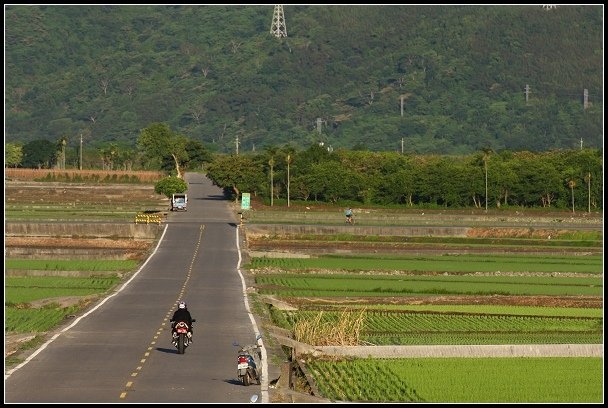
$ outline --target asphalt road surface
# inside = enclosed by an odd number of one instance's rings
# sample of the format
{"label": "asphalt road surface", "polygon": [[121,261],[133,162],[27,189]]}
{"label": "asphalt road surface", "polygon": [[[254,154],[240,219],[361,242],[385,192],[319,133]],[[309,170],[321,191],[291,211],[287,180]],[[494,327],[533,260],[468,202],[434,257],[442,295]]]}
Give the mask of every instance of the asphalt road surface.
{"label": "asphalt road surface", "polygon": [[[163,236],[155,251],[138,272],[114,293],[82,316],[78,317],[28,358],[25,362],[5,374],[5,403],[249,403],[252,395],[258,395],[258,402],[268,402],[268,376],[263,374],[262,385],[243,386],[236,375],[236,359],[238,348],[233,343],[254,343],[258,328],[250,311],[240,270],[239,235],[238,224],[220,190],[203,175],[188,173],[185,180],[189,183],[187,212],[170,212]],[[177,303],[181,299],[185,300],[195,320],[193,342],[181,356],[170,342],[170,319]],[[261,356],[267,356],[264,348]]]}

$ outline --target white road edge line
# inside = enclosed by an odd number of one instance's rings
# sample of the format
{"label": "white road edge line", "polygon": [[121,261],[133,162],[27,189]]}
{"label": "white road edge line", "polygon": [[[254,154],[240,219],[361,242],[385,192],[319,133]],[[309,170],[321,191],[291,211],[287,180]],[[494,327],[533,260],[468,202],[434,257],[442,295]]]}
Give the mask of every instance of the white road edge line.
{"label": "white road edge line", "polygon": [[5,373],[5,380],[10,377],[10,375],[25,365],[41,352],[51,343],[64,332],[75,326],[78,322],[103,305],[106,301],[114,296],[124,289],[140,272],[157,251],[163,239],[169,225],[165,225],[163,232],[153,252],[146,260],[133,276],[127,281],[117,290],[115,292],[104,299],[89,311],[78,318],[71,324],[52,336],[52,337],[33,353],[25,359],[25,361]]}
{"label": "white road edge line", "polygon": [[[254,317],[250,310],[247,293],[246,283],[240,268],[242,260],[241,251],[239,241],[239,225],[236,228],[236,244],[238,255],[237,272],[238,272],[242,282],[244,303],[253,327],[256,337],[260,334]],[[267,353],[263,343],[263,338],[260,338],[256,343],[260,345],[262,357],[261,361],[262,365],[261,384],[262,403],[268,403],[269,401],[268,389],[269,383],[268,374]]]}

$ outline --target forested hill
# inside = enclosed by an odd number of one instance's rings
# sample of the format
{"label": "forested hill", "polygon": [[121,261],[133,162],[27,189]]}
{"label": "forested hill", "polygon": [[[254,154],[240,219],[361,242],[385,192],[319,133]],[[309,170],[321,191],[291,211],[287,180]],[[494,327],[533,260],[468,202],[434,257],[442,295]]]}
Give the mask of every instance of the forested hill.
{"label": "forested hill", "polygon": [[[65,135],[72,146],[83,133],[89,145],[115,144],[133,147],[141,129],[154,122],[166,122],[173,131],[202,142],[213,151],[233,152],[238,144],[242,152],[289,144],[300,148],[321,141],[335,148],[417,153],[464,154],[482,149],[543,151],[562,148],[603,147],[603,5],[544,8],[540,6],[391,6],[335,5],[283,6],[287,38],[276,38],[270,34],[274,5],[210,6],[95,5],[69,6],[5,6],[5,142],[27,142],[41,138],[54,142]],[[589,90],[585,107],[584,89]]]}

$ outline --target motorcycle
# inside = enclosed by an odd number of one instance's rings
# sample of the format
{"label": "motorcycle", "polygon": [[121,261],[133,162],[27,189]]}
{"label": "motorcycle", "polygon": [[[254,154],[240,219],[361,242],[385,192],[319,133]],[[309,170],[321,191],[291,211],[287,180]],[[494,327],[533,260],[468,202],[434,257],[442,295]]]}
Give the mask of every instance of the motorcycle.
{"label": "motorcycle", "polygon": [[[250,345],[244,346],[239,349],[237,359],[237,375],[244,386],[248,386],[255,381],[259,385],[261,382],[260,374],[258,370],[258,365],[261,359],[261,354],[260,345],[256,344],[252,344]],[[259,341],[260,336],[255,339]]]}
{"label": "motorcycle", "polygon": [[[184,354],[185,350],[191,342],[192,338],[192,334],[189,327],[187,323],[183,321],[176,321],[173,327],[172,334],[172,344],[177,348],[178,354]],[[193,324],[197,319],[192,319]]]}

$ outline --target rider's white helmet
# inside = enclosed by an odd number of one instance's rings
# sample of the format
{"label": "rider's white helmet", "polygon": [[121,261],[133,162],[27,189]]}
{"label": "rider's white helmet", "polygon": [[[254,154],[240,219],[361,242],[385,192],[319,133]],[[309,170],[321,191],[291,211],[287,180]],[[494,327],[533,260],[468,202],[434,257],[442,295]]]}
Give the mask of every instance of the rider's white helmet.
{"label": "rider's white helmet", "polygon": [[182,301],[180,301],[178,305],[178,308],[181,309],[186,309],[187,305],[186,306],[186,302]]}

